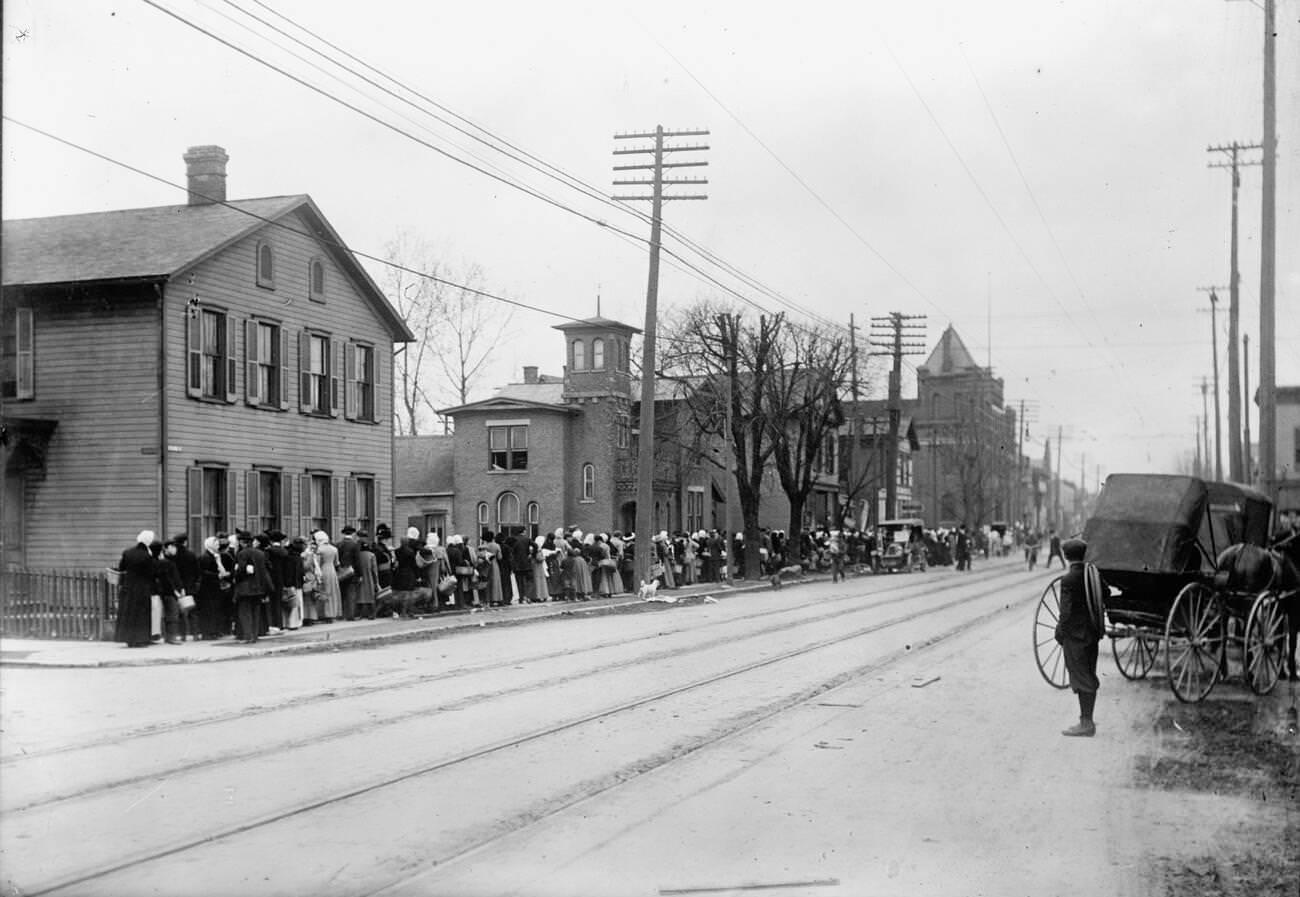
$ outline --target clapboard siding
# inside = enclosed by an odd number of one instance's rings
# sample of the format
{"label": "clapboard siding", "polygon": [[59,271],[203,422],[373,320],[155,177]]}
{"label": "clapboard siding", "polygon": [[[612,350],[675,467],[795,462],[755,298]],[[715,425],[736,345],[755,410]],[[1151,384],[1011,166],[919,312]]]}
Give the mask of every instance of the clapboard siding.
{"label": "clapboard siding", "polygon": [[[358,473],[374,475],[379,491],[378,519],[391,522],[392,478],[392,334],[359,290],[331,258],[329,251],[312,237],[269,225],[175,278],[167,286],[168,442],[169,446],[166,489],[168,526],[184,530],[187,511],[186,470],[199,461],[222,461],[239,484],[234,517],[242,525],[247,515],[246,472],[259,465],[279,468],[283,476],[293,477],[293,506],[283,511],[294,522],[301,514],[298,475],[312,469],[343,478]],[[336,418],[300,413],[299,333],[308,328],[330,335],[335,366],[339,363],[341,345],[352,339],[374,346],[379,379],[376,391],[375,423],[346,420],[341,409]],[[186,396],[186,332],[190,303],[197,297],[197,308],[220,309],[237,321],[235,403],[203,401]],[[252,407],[245,403],[247,382],[245,321],[255,317],[276,322],[288,336],[288,410]],[[256,249],[262,241],[272,244],[276,262],[274,290],[257,286]],[[325,265],[325,303],[309,300],[309,263],[318,257]],[[294,231],[307,232],[307,223],[295,214],[281,220]]]}
{"label": "clapboard siding", "polygon": [[141,529],[158,527],[159,430],[157,294],[151,285],[129,288],[32,291],[17,300],[34,307],[36,394],[34,400],[7,404],[6,413],[18,417],[50,419],[59,422],[48,447],[44,476],[28,477],[25,501],[26,565],[35,568],[102,568],[115,562]]}

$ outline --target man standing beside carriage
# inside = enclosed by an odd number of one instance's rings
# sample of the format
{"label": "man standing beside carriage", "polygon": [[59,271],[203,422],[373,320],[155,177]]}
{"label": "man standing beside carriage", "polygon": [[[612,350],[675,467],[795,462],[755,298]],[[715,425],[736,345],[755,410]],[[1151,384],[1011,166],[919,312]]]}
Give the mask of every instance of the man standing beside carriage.
{"label": "man standing beside carriage", "polygon": [[1064,736],[1091,737],[1096,732],[1093,714],[1099,683],[1097,668],[1100,641],[1104,633],[1102,596],[1104,587],[1095,567],[1084,566],[1087,544],[1080,539],[1069,539],[1061,546],[1068,568],[1060,583],[1060,613],[1055,632],[1056,641],[1061,645],[1070,687],[1077,695],[1080,711],[1079,723],[1062,731]]}
{"label": "man standing beside carriage", "polygon": [[[1289,520],[1280,528],[1273,541],[1273,548],[1282,553],[1291,563],[1294,570],[1300,570],[1300,511],[1292,511],[1288,516]],[[1300,633],[1300,592],[1289,596],[1286,602],[1286,613],[1288,621],[1288,637],[1286,654],[1287,670],[1291,682],[1300,680],[1297,668],[1297,638]]]}

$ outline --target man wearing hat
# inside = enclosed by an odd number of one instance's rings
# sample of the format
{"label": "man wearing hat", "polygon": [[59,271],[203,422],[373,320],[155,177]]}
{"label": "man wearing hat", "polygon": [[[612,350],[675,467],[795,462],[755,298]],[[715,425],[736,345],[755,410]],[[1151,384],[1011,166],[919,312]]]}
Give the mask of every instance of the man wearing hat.
{"label": "man wearing hat", "polygon": [[338,544],[339,579],[341,587],[342,615],[345,620],[355,620],[357,616],[357,599],[359,579],[358,575],[361,567],[360,550],[360,543],[357,538],[357,529],[349,524],[342,529],[342,539]]}
{"label": "man wearing hat", "polygon": [[1093,714],[1099,683],[1097,675],[1098,645],[1104,630],[1103,598],[1105,587],[1095,566],[1085,565],[1086,543],[1079,539],[1070,539],[1063,543],[1062,549],[1068,568],[1060,582],[1060,615],[1055,631],[1055,639],[1061,645],[1071,688],[1077,695],[1080,711],[1079,723],[1062,731],[1064,736],[1091,737],[1096,733]]}

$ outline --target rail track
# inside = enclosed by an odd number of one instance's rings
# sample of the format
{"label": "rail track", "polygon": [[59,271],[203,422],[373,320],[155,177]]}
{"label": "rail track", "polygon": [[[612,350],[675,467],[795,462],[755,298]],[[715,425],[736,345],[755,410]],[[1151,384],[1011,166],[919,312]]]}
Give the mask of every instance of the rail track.
{"label": "rail track", "polygon": [[[21,883],[23,894],[114,892],[122,880],[205,851],[222,854],[277,827],[306,824],[342,807],[386,800],[404,785],[423,788],[510,755],[543,756],[565,750],[552,745],[587,740],[613,720],[637,718],[622,724],[639,730],[670,714],[677,720],[690,705],[706,704],[708,710],[692,710],[700,720],[719,713],[714,693],[771,695],[730,708],[711,724],[677,732],[641,754],[553,785],[501,819],[467,826],[419,859],[418,869],[390,869],[367,883],[366,893],[377,893],[483,850],[522,827],[535,824],[636,777],[685,757],[861,676],[876,673],[912,653],[930,648],[989,619],[990,598],[1015,590],[1002,607],[1032,602],[1037,592],[1018,569],[998,568],[942,583],[960,588],[956,596],[881,619],[881,611],[916,599],[940,583],[930,578],[901,581],[874,595],[849,594],[682,626],[670,634],[687,642],[626,655],[628,646],[666,637],[661,633],[500,659],[316,698],[300,707],[261,710],[250,717],[227,714],[182,722],[165,729],[122,734],[94,746],[78,745],[5,761],[7,778],[42,764],[77,769],[80,761],[98,757],[98,780],[82,771],[59,779],[60,787],[20,798],[5,810],[10,827],[48,831],[73,818],[105,819],[160,776],[156,768],[103,776],[103,754],[154,754],[177,740],[202,735],[209,751],[168,765],[165,779],[175,787],[190,779],[192,795],[203,795],[213,781],[236,777],[250,765],[272,765],[287,756],[299,757],[298,768],[313,768],[314,757],[368,752],[373,745],[435,737],[429,721],[510,701],[567,710],[536,713],[533,723],[431,759],[416,751],[380,772],[293,793],[277,793],[274,800],[172,830],[167,837],[138,839],[116,851],[92,851],[80,868]],[[845,651],[861,640],[961,607],[986,609],[900,649],[861,663]],[[688,674],[620,700],[564,700],[592,682],[671,667],[692,668]],[[242,749],[222,750],[222,727],[255,724],[275,712],[277,734]],[[469,688],[451,701],[441,694],[410,704],[411,692],[435,679],[442,688],[454,682]],[[708,665],[717,653],[743,653],[751,647],[757,659]],[[394,706],[364,713],[366,702],[396,698]],[[795,686],[769,692],[775,671]],[[531,677],[518,683],[509,674],[527,666]],[[545,665],[554,664],[564,672],[546,677]],[[150,790],[130,806],[151,800]]]}

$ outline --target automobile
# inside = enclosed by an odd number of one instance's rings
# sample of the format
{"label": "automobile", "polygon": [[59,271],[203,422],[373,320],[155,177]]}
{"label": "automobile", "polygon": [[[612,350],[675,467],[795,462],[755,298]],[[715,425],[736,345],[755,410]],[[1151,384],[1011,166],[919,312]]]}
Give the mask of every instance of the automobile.
{"label": "automobile", "polygon": [[881,521],[877,528],[879,549],[874,565],[876,572],[909,572],[926,569],[926,555],[924,537],[924,522],[917,517]]}

